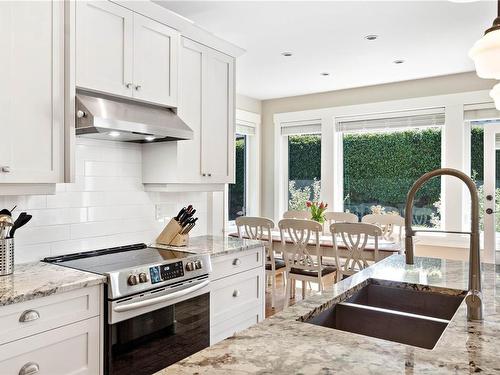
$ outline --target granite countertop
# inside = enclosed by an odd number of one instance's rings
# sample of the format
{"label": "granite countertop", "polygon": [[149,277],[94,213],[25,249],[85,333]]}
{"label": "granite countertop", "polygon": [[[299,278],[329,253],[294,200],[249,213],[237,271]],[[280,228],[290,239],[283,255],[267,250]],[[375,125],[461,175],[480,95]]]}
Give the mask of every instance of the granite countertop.
{"label": "granite countertop", "polygon": [[257,240],[242,239],[231,237],[203,235],[205,236],[201,236],[191,237],[187,246],[181,247],[168,246],[156,244],[152,245],[161,248],[173,249],[201,254],[208,254],[212,257],[215,257],[256,248],[263,246],[262,242]]}
{"label": "granite countertop", "polygon": [[106,277],[95,274],[41,262],[30,263],[15,265],[15,270],[12,275],[4,276],[0,276],[0,306],[5,305],[22,302],[34,299],[81,288],[100,284],[106,281]]}
{"label": "granite countertop", "polygon": [[394,255],[323,291],[236,335],[191,356],[161,371],[157,375],[178,374],[351,374],[456,374],[480,372],[486,374],[500,373],[500,360],[498,356],[498,344],[500,340],[500,315],[497,311],[500,307],[500,272],[496,272],[493,264],[482,264],[484,322],[467,322],[465,300],[461,305],[439,341],[432,350],[424,349],[300,322],[344,299],[374,278],[383,280],[405,282],[410,289],[418,289],[420,285],[426,285],[444,288],[466,290],[468,285],[468,264],[457,261],[415,257],[415,265],[406,265],[402,255]]}

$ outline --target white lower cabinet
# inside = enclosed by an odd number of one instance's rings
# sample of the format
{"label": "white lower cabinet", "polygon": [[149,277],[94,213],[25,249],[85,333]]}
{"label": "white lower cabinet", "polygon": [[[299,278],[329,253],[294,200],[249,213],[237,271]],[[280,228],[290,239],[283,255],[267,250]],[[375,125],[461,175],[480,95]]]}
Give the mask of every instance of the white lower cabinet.
{"label": "white lower cabinet", "polygon": [[212,345],[263,320],[265,316],[265,274],[263,262],[263,248],[258,248],[226,256],[213,258],[212,263],[213,269],[210,291],[210,341]]}
{"label": "white lower cabinet", "polygon": [[40,298],[25,302],[5,306],[0,308],[0,375],[26,375],[30,374],[47,375],[93,375],[102,374],[101,305],[102,290],[100,285]]}
{"label": "white lower cabinet", "polygon": [[33,374],[44,375],[74,375],[78,374],[93,375],[100,373],[99,366],[100,347],[99,342],[99,316],[48,331],[0,346],[0,374],[5,375],[29,375]]}

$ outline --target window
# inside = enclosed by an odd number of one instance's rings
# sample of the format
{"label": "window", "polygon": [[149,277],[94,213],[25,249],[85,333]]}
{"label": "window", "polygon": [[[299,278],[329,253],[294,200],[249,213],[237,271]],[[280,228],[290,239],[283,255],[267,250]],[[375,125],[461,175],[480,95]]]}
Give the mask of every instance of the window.
{"label": "window", "polygon": [[247,189],[246,185],[247,167],[247,136],[237,134],[235,144],[236,142],[235,161],[235,184],[229,184],[229,209],[228,216],[230,221],[234,221],[237,217],[246,215],[246,203]]}
{"label": "window", "polygon": [[[397,213],[403,217],[407,193],[413,184],[422,174],[441,167],[441,126],[444,122],[444,114],[440,113],[364,120],[354,120],[339,122],[337,129],[342,133],[343,161],[343,191],[344,209],[356,214],[360,218],[369,213]],[[423,186],[417,194],[413,211],[413,222],[414,226],[440,227],[440,207],[441,179],[436,177]]]}
{"label": "window", "polygon": [[288,210],[305,210],[307,200],[319,201],[320,197],[321,171],[321,135],[317,134],[302,134],[298,135],[288,135]]}
{"label": "window", "polygon": [[227,184],[225,195],[225,210],[226,214],[225,223],[225,231],[235,231],[235,225],[234,220],[240,216],[260,216],[260,124],[261,120],[259,114],[238,109],[236,110],[235,139],[235,184]]}

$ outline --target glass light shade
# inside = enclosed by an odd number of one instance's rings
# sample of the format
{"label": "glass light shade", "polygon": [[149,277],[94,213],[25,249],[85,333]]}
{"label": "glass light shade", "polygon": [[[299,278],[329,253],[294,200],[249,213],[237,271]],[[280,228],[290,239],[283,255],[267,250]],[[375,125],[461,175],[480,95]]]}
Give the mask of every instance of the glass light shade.
{"label": "glass light shade", "polygon": [[497,83],[490,92],[490,96],[491,96],[495,103],[495,106],[497,110],[500,110],[500,83]]}
{"label": "glass light shade", "polygon": [[481,39],[476,42],[469,52],[469,55],[474,61],[477,74],[480,78],[491,79],[500,79],[500,29],[485,34]]}

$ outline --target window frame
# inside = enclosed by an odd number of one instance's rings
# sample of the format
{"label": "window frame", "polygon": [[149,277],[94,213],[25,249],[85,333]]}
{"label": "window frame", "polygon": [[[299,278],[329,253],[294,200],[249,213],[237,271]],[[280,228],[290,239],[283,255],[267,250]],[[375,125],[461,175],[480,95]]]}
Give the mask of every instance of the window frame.
{"label": "window frame", "polygon": [[[283,123],[321,119],[322,145],[322,199],[327,201],[335,211],[342,209],[343,185],[343,161],[342,138],[335,130],[336,119],[344,117],[416,110],[423,110],[435,108],[444,108],[445,114],[445,123],[442,129],[441,166],[458,169],[469,173],[466,163],[467,156],[470,151],[470,147],[466,147],[466,138],[468,134],[464,125],[464,106],[469,104],[482,103],[492,103],[487,90],[481,90],[461,93],[401,99],[360,104],[274,114],[274,208],[273,215],[275,220],[280,220],[284,211],[284,183],[288,167],[284,144],[280,130]],[[463,219],[463,214],[467,209],[464,204],[457,206],[456,201],[464,202],[464,190],[459,181],[450,177],[442,177],[441,185],[442,197],[442,230],[462,230],[464,226]],[[445,234],[432,234],[432,244],[448,242],[449,236]],[[424,240],[426,236],[422,234],[418,236]],[[457,243],[455,239],[453,246]]]}
{"label": "window frame", "polygon": [[[246,136],[245,159],[245,200],[246,204],[245,209],[245,214],[249,216],[260,216],[260,137],[261,115],[256,113],[237,109],[235,115],[235,131],[234,142],[237,134]],[[235,231],[235,220],[229,220],[229,184],[225,184],[225,213],[226,217],[225,224],[225,233]],[[249,132],[244,129],[253,130]]]}
{"label": "window frame", "polygon": [[[337,151],[337,162],[339,162],[338,168],[341,179],[341,185],[335,190],[340,197],[340,201],[336,205],[340,211],[345,211],[344,200],[345,195],[344,186],[344,165],[343,161],[344,153],[344,135],[350,132],[340,129],[340,123],[345,122],[345,118],[337,117],[335,123],[335,133],[338,138]],[[372,116],[368,114],[360,117],[354,116],[348,119],[351,121],[362,120],[375,120],[383,118],[391,118],[395,119],[405,117],[409,117],[423,115],[432,115],[445,114],[444,108],[439,108],[405,111],[400,112],[380,113]],[[441,135],[441,152],[440,159],[441,161],[440,168],[443,167],[444,125],[444,123],[438,125],[416,126],[390,126],[386,129],[393,129],[392,132],[418,129],[433,128],[440,129]],[[441,179],[440,196],[442,197],[444,193],[443,182]],[[368,130],[358,133],[363,134],[369,134],[374,132],[374,130]],[[441,227],[437,228],[425,228],[431,230],[441,230]]]}

